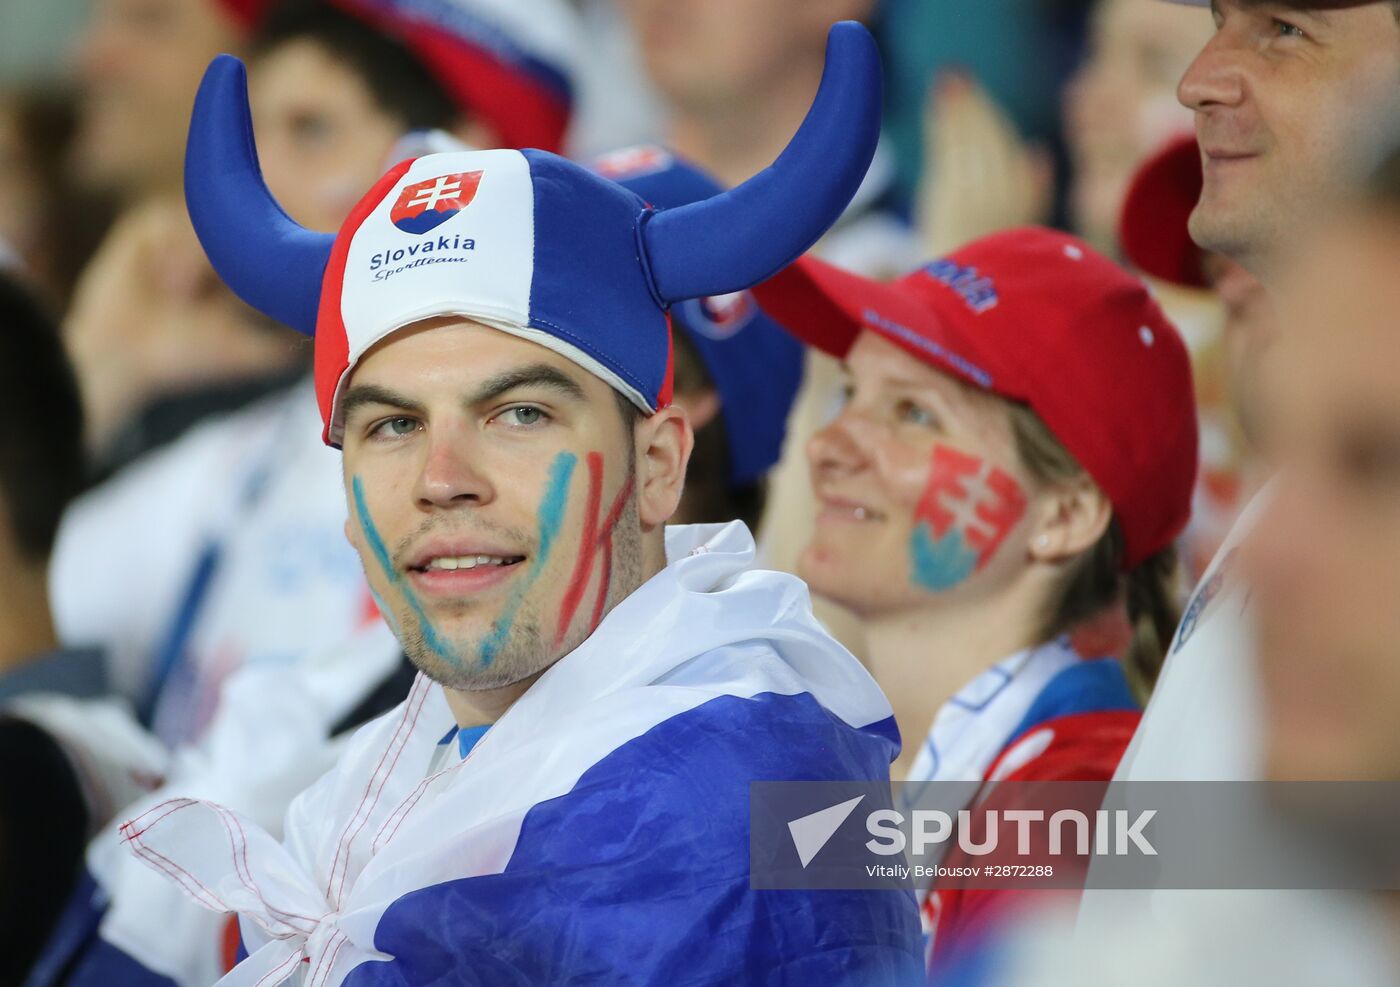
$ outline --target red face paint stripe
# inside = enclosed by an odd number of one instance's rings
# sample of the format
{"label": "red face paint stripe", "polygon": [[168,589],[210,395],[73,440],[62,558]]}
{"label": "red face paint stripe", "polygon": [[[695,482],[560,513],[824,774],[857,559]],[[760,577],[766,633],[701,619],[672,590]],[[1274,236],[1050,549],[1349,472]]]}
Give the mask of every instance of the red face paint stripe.
{"label": "red face paint stripe", "polygon": [[597,452],[590,452],[587,456],[589,482],[582,537],[575,567],[561,605],[560,617],[555,640],[556,647],[561,643],[567,628],[582,599],[586,584],[597,536],[597,517],[601,507],[602,455]]}
{"label": "red face paint stripe", "polygon": [[611,574],[612,556],[612,535],[635,488],[635,477],[630,477],[619,491],[600,526],[596,521],[601,506],[602,458],[600,453],[589,453],[588,458],[589,472],[589,489],[584,531],[577,562],[563,601],[555,641],[556,648],[563,641],[569,626],[582,600],[595,559],[599,553],[603,554],[603,575],[593,610],[589,634],[601,620]]}

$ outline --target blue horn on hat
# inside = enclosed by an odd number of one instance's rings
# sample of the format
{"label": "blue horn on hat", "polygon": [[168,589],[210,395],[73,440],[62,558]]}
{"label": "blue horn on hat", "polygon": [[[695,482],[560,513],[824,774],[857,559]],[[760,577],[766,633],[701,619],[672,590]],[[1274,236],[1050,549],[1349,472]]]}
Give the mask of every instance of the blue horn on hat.
{"label": "blue horn on hat", "polygon": [[882,75],[878,50],[870,33],[857,22],[838,22],[829,33],[824,74],[813,105],[787,148],[769,168],[728,192],[698,203],[659,212],[649,220],[643,233],[655,291],[668,302],[733,292],[768,279],[815,243],[847,205],[864,178],[878,142],[881,115]]}
{"label": "blue horn on hat", "polygon": [[[861,184],[878,141],[882,82],[879,57],[872,35],[857,22],[841,22],[830,30],[824,76],[811,110],[787,148],[771,166],[733,190],[693,204],[652,213],[638,208],[644,252],[654,294],[663,304],[742,290],[775,274],[811,246],[844,209]],[[223,54],[212,62],[197,93],[186,154],[186,199],[194,228],[215,270],[240,298],[264,313],[310,336],[315,333],[323,280],[337,237],[308,231],[289,218],[270,193],[261,176],[248,104],[246,70],[238,59]]]}
{"label": "blue horn on hat", "polygon": [[215,270],[232,290],[252,307],[307,335],[314,335],[323,277],[336,236],[306,230],[289,217],[266,188],[258,162],[247,95],[247,76],[244,64],[232,56],[220,55],[209,65],[196,97],[186,153],[185,178],[187,205],[193,226]]}

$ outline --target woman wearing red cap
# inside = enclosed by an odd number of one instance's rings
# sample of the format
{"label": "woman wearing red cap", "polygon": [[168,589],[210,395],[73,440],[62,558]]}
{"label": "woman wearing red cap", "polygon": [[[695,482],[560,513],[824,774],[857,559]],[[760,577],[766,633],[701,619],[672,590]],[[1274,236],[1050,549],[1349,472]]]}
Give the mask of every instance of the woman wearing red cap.
{"label": "woman wearing red cap", "polygon": [[[881,284],[806,258],[756,291],[768,312],[805,341],[845,360],[848,399],[838,416],[808,444],[811,476],[822,510],[799,569],[814,591],[853,610],[865,625],[872,669],[891,700],[906,745],[893,773],[907,781],[1109,780],[1140,716],[1133,688],[1149,688],[1176,622],[1173,542],[1188,518],[1196,461],[1197,429],[1189,362],[1183,343],[1142,284],[1074,237],[1028,227],[980,239],[892,284]],[[1006,893],[933,887],[922,903],[932,962],[937,965],[1007,899]]]}

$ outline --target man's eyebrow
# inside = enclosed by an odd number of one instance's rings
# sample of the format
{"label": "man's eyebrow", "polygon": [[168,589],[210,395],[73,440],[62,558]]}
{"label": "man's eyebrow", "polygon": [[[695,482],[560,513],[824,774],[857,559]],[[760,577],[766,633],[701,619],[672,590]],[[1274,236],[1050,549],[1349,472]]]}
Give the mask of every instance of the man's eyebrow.
{"label": "man's eyebrow", "polygon": [[479,405],[494,400],[510,391],[527,386],[548,389],[582,402],[586,397],[582,386],[571,377],[553,366],[541,363],[524,366],[498,374],[484,381],[472,394],[468,400],[468,404]]}
{"label": "man's eyebrow", "polygon": [[360,407],[373,404],[387,406],[417,414],[422,414],[424,410],[419,403],[387,388],[378,385],[363,384],[352,386],[341,401],[342,416],[347,418]]}

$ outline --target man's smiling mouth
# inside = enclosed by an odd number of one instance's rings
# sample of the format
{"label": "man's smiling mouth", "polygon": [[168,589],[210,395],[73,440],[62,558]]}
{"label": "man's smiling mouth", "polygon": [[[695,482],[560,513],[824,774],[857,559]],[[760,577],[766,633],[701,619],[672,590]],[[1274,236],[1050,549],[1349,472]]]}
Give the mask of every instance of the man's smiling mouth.
{"label": "man's smiling mouth", "polygon": [[525,556],[464,555],[466,556],[439,556],[431,558],[425,565],[410,567],[412,571],[421,572],[432,570],[455,571],[461,569],[472,569],[489,566],[511,566],[524,562]]}

